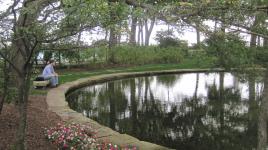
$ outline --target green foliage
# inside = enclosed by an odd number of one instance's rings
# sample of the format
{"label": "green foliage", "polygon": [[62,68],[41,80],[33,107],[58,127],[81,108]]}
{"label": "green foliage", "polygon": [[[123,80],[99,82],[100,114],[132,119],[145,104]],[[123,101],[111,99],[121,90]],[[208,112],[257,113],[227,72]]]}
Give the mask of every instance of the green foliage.
{"label": "green foliage", "polygon": [[255,52],[255,63],[258,64],[264,65],[268,64],[268,51],[267,47],[256,47],[258,48],[254,48],[250,49],[254,52]]}
{"label": "green foliage", "polygon": [[61,54],[61,56],[65,59],[69,61],[69,63],[73,62],[77,62],[77,64],[80,60],[80,51],[78,50],[71,50],[69,51],[63,51]]}
{"label": "green foliage", "polygon": [[106,46],[99,46],[101,47],[97,47],[83,50],[82,52],[81,50],[81,59],[87,62],[97,63],[100,62],[105,62],[108,49]]}
{"label": "green foliage", "polygon": [[187,47],[187,43],[178,39],[174,34],[174,31],[172,30],[166,30],[164,31],[159,31],[157,32],[155,40],[158,41],[160,47],[165,47],[163,48],[172,47]]}
{"label": "green foliage", "polygon": [[240,39],[237,35],[224,33],[222,32],[215,32],[217,33],[211,35],[206,41],[207,45],[208,45],[207,52],[209,56],[216,57],[215,65],[218,67],[222,67],[226,69],[234,68],[239,67],[244,67],[253,63],[252,54],[250,50],[250,49],[245,46],[245,42]]}
{"label": "green foliage", "polygon": [[52,51],[44,51],[44,58],[43,58],[46,62],[51,59],[52,59],[53,53]]}
{"label": "green foliage", "polygon": [[137,47],[129,46],[117,46],[119,47],[115,47],[115,59],[116,63],[121,64],[127,64],[138,65],[142,64],[161,63],[178,63],[182,61],[184,56],[184,51],[180,48],[171,47],[167,48],[152,47],[143,47],[135,46]]}

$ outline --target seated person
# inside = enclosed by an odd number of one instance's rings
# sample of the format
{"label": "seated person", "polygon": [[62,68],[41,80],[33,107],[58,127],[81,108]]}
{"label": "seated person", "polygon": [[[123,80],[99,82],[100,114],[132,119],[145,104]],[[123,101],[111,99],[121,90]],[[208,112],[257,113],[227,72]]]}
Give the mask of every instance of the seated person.
{"label": "seated person", "polygon": [[56,71],[54,71],[55,61],[53,60],[49,60],[48,63],[44,69],[42,75],[43,76],[45,80],[50,80],[50,83],[52,87],[56,87],[58,84],[58,74],[54,72]]}

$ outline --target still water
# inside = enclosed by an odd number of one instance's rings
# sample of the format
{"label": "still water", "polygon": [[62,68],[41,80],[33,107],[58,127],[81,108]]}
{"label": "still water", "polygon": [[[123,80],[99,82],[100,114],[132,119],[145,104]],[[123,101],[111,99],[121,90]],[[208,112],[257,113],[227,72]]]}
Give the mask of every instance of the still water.
{"label": "still water", "polygon": [[67,100],[70,107],[88,117],[121,133],[125,133],[134,136],[141,140],[150,142],[176,149],[189,150],[251,150],[257,147],[258,114],[261,102],[262,93],[264,85],[260,78],[243,75],[236,75],[229,73],[189,73],[185,74],[163,75],[125,79],[103,83],[79,89],[67,95]]}

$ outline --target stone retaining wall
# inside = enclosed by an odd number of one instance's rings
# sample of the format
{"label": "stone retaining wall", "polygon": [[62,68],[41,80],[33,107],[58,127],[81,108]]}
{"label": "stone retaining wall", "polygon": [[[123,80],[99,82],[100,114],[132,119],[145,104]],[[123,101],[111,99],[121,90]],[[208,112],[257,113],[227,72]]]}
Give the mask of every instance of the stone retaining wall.
{"label": "stone retaining wall", "polygon": [[70,122],[85,124],[89,124],[96,129],[98,134],[98,138],[103,139],[107,139],[115,144],[121,145],[125,145],[129,144],[134,145],[138,147],[142,150],[164,150],[168,148],[162,146],[147,142],[138,140],[137,138],[130,136],[126,134],[121,134],[105,126],[101,125],[95,121],[86,117],[79,113],[69,108],[68,104],[65,98],[66,93],[79,88],[86,86],[108,81],[113,80],[132,77],[143,76],[158,75],[163,74],[186,73],[199,72],[218,71],[222,71],[222,69],[212,69],[214,70],[206,69],[181,69],[179,70],[155,71],[145,72],[141,72],[119,73],[111,74],[94,76],[92,77],[79,79],[75,81],[66,83],[56,88],[49,90],[46,100],[48,105],[48,109],[53,112],[54,112],[61,117],[63,121]]}

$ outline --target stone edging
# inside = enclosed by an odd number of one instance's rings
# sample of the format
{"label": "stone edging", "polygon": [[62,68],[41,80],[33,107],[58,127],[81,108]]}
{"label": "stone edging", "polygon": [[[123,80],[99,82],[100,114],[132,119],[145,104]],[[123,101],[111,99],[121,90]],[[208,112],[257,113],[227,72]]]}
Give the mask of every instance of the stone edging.
{"label": "stone edging", "polygon": [[72,90],[80,88],[85,86],[94,84],[107,81],[125,78],[140,76],[158,75],[162,74],[181,73],[201,72],[216,71],[224,71],[221,69],[181,69],[177,70],[156,71],[142,72],[118,73],[104,75],[92,76],[93,77],[79,79],[75,81],[66,83],[56,88],[54,88],[48,91],[46,101],[47,101],[48,109],[53,112],[60,116],[63,121],[69,122],[73,122],[85,124],[89,124],[97,130],[99,139],[108,139],[115,144],[124,145],[130,144],[138,147],[142,150],[164,150],[168,148],[151,143],[143,141],[141,141],[134,137],[130,136],[126,134],[121,134],[105,126],[101,125],[95,121],[83,116],[82,114],[75,111],[69,108],[68,104],[65,99],[65,94]]}

